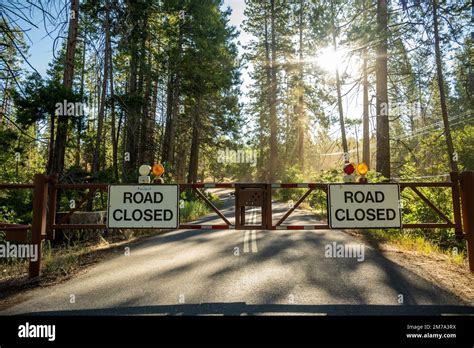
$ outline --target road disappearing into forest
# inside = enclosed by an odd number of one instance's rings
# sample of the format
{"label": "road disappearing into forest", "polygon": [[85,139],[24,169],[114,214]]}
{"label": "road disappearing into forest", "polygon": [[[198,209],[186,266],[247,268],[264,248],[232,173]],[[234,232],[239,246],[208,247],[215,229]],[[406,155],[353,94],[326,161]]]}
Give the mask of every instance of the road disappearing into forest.
{"label": "road disappearing into forest", "polygon": [[[385,258],[381,253],[352,236],[339,230],[203,230],[180,230],[158,235],[130,245],[130,256],[117,250],[117,255],[102,261],[73,278],[63,283],[30,291],[15,305],[2,311],[2,315],[20,314],[77,315],[195,315],[201,314],[246,315],[304,314],[315,315],[404,315],[474,314],[474,308],[465,305],[455,296]],[[297,209],[287,222],[301,224],[315,223],[314,218]],[[226,192],[223,196],[223,214],[233,221],[233,197]],[[288,209],[286,204],[274,202],[275,220]],[[221,223],[215,214],[210,214],[199,221],[210,224]],[[250,216],[258,217],[255,213],[250,212]]]}

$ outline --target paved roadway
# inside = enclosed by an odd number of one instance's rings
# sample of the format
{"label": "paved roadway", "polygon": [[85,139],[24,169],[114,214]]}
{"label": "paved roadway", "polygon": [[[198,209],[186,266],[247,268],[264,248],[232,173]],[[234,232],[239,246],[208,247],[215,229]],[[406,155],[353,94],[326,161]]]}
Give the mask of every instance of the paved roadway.
{"label": "paved roadway", "polygon": [[[181,230],[153,237],[132,245],[129,257],[121,253],[90,268],[85,272],[62,284],[31,291],[22,302],[0,313],[4,315],[16,314],[139,315],[195,315],[199,314],[226,315],[262,315],[285,314],[336,315],[356,314],[367,315],[409,314],[428,315],[456,313],[474,313],[474,307],[465,306],[458,298],[385,258],[370,246],[364,245],[364,260],[359,262],[355,257],[325,258],[325,247],[331,244],[359,246],[361,241],[339,230],[272,231],[200,230]],[[298,224],[314,224],[316,219],[297,210],[288,222]],[[227,217],[233,217],[233,198],[225,193],[224,212]],[[218,217],[211,215],[201,220],[207,223],[222,223]],[[281,215],[288,206],[275,202],[274,209]],[[249,217],[258,218],[258,214],[250,212]],[[72,294],[76,302],[71,303]]]}

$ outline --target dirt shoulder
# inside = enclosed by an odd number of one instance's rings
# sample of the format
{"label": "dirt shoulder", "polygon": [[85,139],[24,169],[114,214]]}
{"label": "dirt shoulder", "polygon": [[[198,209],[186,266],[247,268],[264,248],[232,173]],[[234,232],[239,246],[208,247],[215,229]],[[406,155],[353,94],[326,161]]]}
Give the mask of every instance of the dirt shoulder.
{"label": "dirt shoulder", "polygon": [[446,255],[438,253],[434,253],[426,254],[414,251],[401,249],[400,247],[387,242],[382,242],[374,239],[365,231],[348,230],[346,232],[363,240],[378,250],[388,259],[437,285],[438,286],[456,295],[469,305],[474,307],[474,274],[470,272],[467,263],[462,265],[455,263]]}

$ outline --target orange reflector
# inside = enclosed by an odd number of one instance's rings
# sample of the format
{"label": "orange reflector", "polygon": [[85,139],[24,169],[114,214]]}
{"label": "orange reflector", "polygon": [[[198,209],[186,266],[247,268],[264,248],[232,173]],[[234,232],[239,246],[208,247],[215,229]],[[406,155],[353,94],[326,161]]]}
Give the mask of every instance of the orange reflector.
{"label": "orange reflector", "polygon": [[362,176],[366,175],[369,169],[367,165],[363,162],[359,164],[358,163],[357,169],[357,173],[361,176]]}
{"label": "orange reflector", "polygon": [[165,171],[165,170],[162,164],[160,163],[153,165],[152,170],[153,174],[158,177],[160,177]]}

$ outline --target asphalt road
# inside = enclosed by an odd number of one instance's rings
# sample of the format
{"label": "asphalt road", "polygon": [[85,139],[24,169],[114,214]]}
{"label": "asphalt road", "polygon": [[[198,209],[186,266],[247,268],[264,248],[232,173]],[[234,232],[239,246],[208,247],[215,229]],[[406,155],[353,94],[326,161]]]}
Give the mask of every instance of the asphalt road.
{"label": "asphalt road", "polygon": [[[3,311],[0,315],[21,314],[90,315],[196,315],[200,314],[225,315],[272,315],[276,314],[343,315],[349,314],[366,315],[431,315],[457,313],[474,313],[474,307],[465,306],[458,298],[385,258],[377,251],[344,232],[336,230],[273,231],[233,230],[181,230],[153,237],[130,246],[130,256],[121,253],[94,266],[67,282],[29,292],[24,301]],[[364,254],[327,257],[328,245],[347,246]],[[316,219],[298,210],[288,221],[297,224],[314,224]],[[225,195],[225,216],[233,218],[232,197]],[[281,215],[288,208],[285,204],[275,203],[273,208]],[[213,214],[201,220],[207,223],[223,223]],[[249,215],[258,220],[259,215],[249,211]]]}

